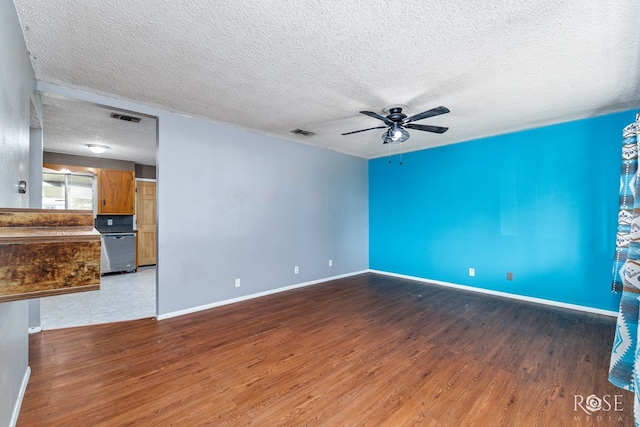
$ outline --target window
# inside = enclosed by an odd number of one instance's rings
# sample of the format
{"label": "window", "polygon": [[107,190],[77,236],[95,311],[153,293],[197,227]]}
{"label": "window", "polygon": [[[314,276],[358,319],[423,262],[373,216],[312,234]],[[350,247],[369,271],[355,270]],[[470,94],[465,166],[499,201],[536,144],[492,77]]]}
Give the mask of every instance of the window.
{"label": "window", "polygon": [[95,177],[91,174],[69,173],[43,172],[42,205],[43,209],[69,209],[94,210],[95,190]]}

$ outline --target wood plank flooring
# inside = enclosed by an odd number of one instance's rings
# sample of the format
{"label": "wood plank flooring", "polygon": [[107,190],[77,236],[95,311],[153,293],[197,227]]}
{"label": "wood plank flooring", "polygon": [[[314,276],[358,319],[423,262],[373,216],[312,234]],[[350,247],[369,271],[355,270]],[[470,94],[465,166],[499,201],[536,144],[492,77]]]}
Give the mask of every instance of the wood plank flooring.
{"label": "wood plank flooring", "polygon": [[[115,426],[119,425],[304,426],[633,426],[632,395],[607,382],[609,357],[615,326],[613,318],[532,304],[372,274],[364,274],[157,322],[149,319],[44,332],[30,336],[30,364],[32,371],[18,422],[18,426]],[[593,394],[602,399],[605,395],[622,395],[622,412],[600,410],[591,416],[575,404],[576,395],[586,397]]]}

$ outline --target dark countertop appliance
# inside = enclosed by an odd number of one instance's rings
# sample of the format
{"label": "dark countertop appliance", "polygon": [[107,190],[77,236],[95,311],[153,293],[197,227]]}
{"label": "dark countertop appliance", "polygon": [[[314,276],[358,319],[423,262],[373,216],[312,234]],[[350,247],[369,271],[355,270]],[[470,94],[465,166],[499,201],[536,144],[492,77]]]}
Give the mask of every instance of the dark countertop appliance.
{"label": "dark countertop appliance", "polygon": [[133,226],[133,216],[107,216],[99,215],[95,220],[95,227],[102,235],[101,273],[104,274],[118,272],[132,272],[137,271],[136,258],[136,231]]}

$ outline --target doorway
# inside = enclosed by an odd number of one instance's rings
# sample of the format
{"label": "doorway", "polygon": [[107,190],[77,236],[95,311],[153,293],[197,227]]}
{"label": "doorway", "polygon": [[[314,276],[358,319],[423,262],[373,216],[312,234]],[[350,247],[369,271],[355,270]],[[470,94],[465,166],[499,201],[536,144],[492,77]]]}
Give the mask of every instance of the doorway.
{"label": "doorway", "polygon": [[[141,228],[139,239],[137,272],[106,274],[101,277],[101,289],[96,291],[40,298],[40,325],[44,330],[153,317],[157,316],[157,246],[156,193],[157,117],[69,98],[43,93],[43,127],[43,165],[67,165],[69,170],[98,171],[106,169],[133,170],[137,176],[136,185],[141,197],[136,197],[136,210],[133,217]],[[97,155],[89,152],[88,146],[96,143],[107,147],[105,151]],[[118,117],[139,118],[139,121],[118,119]],[[94,209],[94,214],[98,220],[98,212]]]}
{"label": "doorway", "polygon": [[157,259],[157,254],[156,193],[156,182],[140,179],[136,181],[136,213],[137,235],[137,263],[139,267],[146,266],[156,265]]}

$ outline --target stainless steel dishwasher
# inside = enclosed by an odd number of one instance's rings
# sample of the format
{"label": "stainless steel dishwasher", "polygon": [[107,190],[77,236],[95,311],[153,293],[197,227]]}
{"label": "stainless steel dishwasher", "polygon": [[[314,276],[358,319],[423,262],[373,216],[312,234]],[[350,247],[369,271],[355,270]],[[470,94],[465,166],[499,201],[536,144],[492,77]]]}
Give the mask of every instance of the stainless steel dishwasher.
{"label": "stainless steel dishwasher", "polygon": [[102,255],[101,260],[102,274],[117,272],[131,272],[137,270],[136,263],[136,237],[135,233],[102,233]]}

